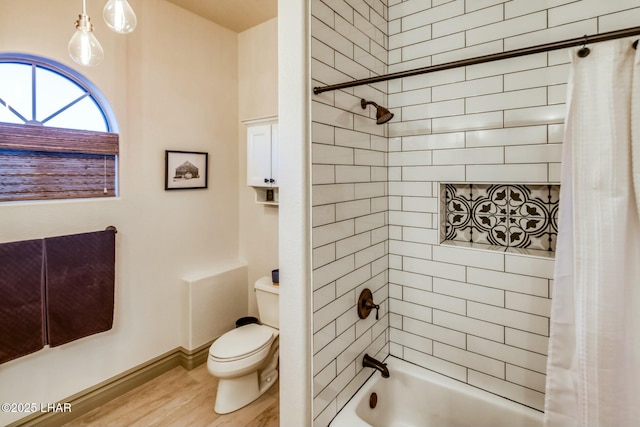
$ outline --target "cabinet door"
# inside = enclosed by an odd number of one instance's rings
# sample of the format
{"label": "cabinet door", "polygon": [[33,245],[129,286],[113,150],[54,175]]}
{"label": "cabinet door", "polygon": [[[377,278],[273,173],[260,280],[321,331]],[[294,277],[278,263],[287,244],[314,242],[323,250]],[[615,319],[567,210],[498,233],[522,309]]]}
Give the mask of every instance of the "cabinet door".
{"label": "cabinet door", "polygon": [[[271,125],[256,125],[248,128],[247,133],[247,186],[271,186],[269,181],[271,177]],[[265,178],[267,181],[265,184]]]}
{"label": "cabinet door", "polygon": [[271,127],[271,178],[274,180],[272,186],[277,187],[279,186],[279,145],[278,124],[273,124]]}

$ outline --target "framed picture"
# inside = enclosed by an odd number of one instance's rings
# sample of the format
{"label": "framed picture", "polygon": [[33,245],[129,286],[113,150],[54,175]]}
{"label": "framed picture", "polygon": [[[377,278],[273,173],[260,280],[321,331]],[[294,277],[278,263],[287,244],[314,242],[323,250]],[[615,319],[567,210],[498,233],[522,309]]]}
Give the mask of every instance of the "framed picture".
{"label": "framed picture", "polygon": [[208,187],[208,153],[204,152],[170,151],[171,150],[165,150],[165,190],[194,189],[204,189]]}

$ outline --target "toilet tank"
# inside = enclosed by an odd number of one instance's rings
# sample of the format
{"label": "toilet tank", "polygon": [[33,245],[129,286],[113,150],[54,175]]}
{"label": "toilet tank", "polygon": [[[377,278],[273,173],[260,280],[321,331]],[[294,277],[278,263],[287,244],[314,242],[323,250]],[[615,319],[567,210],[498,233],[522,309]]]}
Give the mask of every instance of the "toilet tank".
{"label": "toilet tank", "polygon": [[260,320],[264,324],[279,329],[279,287],[273,285],[271,278],[266,276],[257,280],[254,285],[256,296]]}

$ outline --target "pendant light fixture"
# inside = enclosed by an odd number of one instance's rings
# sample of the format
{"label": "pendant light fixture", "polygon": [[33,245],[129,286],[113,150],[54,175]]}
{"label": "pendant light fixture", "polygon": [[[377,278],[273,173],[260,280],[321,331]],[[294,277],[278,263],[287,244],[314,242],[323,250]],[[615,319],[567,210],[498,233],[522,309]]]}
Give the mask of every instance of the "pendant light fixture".
{"label": "pendant light fixture", "polygon": [[[96,66],[104,59],[104,52],[102,47],[93,33],[93,26],[86,12],[86,0],[82,0],[82,12],[76,22],[76,31],[69,43],[68,50],[71,58],[77,63],[84,66]],[[137,24],[137,18],[127,0],[109,0],[106,4],[103,10],[103,17],[108,27],[115,32],[122,34],[126,34],[132,32],[135,28]]]}
{"label": "pendant light fixture", "polygon": [[136,16],[133,10],[127,0],[109,0],[103,10],[103,18],[111,30],[121,34],[126,34],[131,32],[135,29],[137,22]]}
{"label": "pendant light fixture", "polygon": [[76,30],[68,45],[68,50],[71,58],[77,63],[84,66],[96,66],[101,62],[104,56],[104,52],[102,47],[96,38],[93,33],[93,26],[90,21],[90,17],[86,13],[86,0],[83,0],[82,12],[75,24]]}

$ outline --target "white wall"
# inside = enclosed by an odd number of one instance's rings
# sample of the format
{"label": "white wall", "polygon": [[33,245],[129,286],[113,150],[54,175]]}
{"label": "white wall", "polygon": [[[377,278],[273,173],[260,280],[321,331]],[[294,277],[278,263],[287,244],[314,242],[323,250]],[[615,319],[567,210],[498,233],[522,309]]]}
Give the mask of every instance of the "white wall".
{"label": "white wall", "polygon": [[281,195],[279,222],[282,232],[279,239],[280,273],[280,372],[280,426],[309,426],[312,422],[311,334],[310,199],[310,105],[309,54],[310,50],[309,1],[289,0],[278,0],[278,58],[278,81],[280,140],[280,161]]}
{"label": "white wall", "polygon": [[[386,175],[388,236],[388,286],[389,334],[391,354],[535,408],[542,409],[553,260],[547,257],[446,247],[440,244],[440,182],[558,183],[567,76],[567,52],[552,52],[363,86],[313,96],[312,138],[314,309],[314,425],[326,425],[364,379],[363,375],[353,378],[350,364],[342,373],[338,367],[351,360],[351,350],[365,344],[347,328],[353,325],[356,331],[369,327],[363,322],[344,322],[353,309],[352,291],[338,292],[340,282],[354,279],[349,250],[371,251],[366,241],[355,241],[357,222],[348,217],[338,218],[339,206],[349,206],[348,215],[370,215],[361,205],[346,205],[358,198],[355,190],[367,180],[365,171],[353,169],[361,148],[388,147]],[[636,26],[640,15],[640,1],[567,0],[534,2],[525,0],[397,0],[364,2],[312,0],[312,84],[334,84],[381,73],[377,59],[392,73],[532,45]],[[357,99],[372,96],[396,114],[384,136],[360,128],[363,122]]]}
{"label": "white wall", "polygon": [[[313,321],[313,403],[314,425],[325,426],[373,371],[362,367],[362,357],[366,353],[383,360],[388,354],[388,300],[387,149],[386,126],[375,125],[375,108],[362,109],[359,99],[364,98],[386,106],[387,83],[320,94],[312,97],[312,175]],[[311,79],[315,86],[386,73],[386,7],[383,1],[361,2],[332,2],[334,11],[326,3],[312,0]],[[365,287],[374,293],[374,302],[381,305],[379,320],[372,314],[364,321],[357,316],[357,298]]]}
{"label": "white wall", "polygon": [[[182,276],[237,262],[239,253],[238,170],[238,105],[237,34],[185,11],[168,2],[155,0],[134,0],[130,3],[138,15],[139,25],[134,33],[124,36],[110,32],[102,22],[100,10],[88,1],[89,11],[106,54],[103,64],[93,69],[81,68],[71,62],[65,50],[82,3],[74,0],[17,2],[0,0],[0,51],[22,52],[44,56],[65,63],[84,74],[101,89],[114,108],[120,127],[120,195],[116,199],[17,203],[3,203],[0,207],[0,242],[5,242],[99,230],[111,224],[118,228],[117,241],[115,322],[112,330],[52,349],[45,349],[0,366],[0,402],[56,402],[179,346],[181,341],[180,285]],[[164,192],[164,149],[207,151],[210,156],[209,190]],[[1,413],[0,424],[10,423],[25,414]]]}
{"label": "white wall", "polygon": [[[389,277],[391,354],[537,409],[543,410],[552,280],[554,263],[550,256],[528,256],[517,250],[497,252],[440,245],[440,183],[453,182],[486,183],[559,183],[569,53],[565,50],[550,52],[389,81],[389,108],[397,114],[390,127],[389,180]],[[389,2],[389,68],[391,72],[635,26],[640,15],[640,1],[496,1],[484,2],[456,0],[427,2],[415,1]]]}

